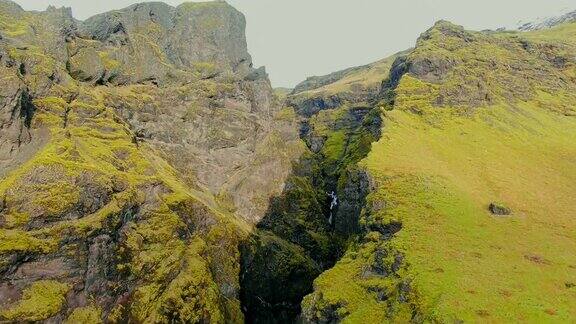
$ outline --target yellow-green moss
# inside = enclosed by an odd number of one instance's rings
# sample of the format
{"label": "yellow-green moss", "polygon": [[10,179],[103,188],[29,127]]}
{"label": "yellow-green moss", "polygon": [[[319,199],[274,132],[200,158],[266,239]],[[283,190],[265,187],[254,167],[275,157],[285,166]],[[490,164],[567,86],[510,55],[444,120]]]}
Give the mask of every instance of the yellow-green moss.
{"label": "yellow-green moss", "polygon": [[49,238],[45,239],[36,237],[27,231],[17,230],[12,230],[0,229],[0,254],[18,252],[31,252],[48,253],[53,251],[58,247],[56,238]]}
{"label": "yellow-green moss", "polygon": [[346,143],[346,132],[342,131],[331,132],[323,147],[322,152],[326,158],[328,163],[336,161],[343,157]]}
{"label": "yellow-green moss", "polygon": [[202,76],[209,76],[214,75],[217,71],[217,67],[215,63],[211,62],[194,62],[192,65],[193,69]]}
{"label": "yellow-green moss", "polygon": [[[484,316],[495,321],[533,320],[538,321],[566,320],[574,316],[574,299],[561,283],[575,273],[568,265],[576,263],[570,252],[573,244],[564,238],[573,236],[573,224],[565,217],[574,214],[574,201],[576,165],[564,158],[576,154],[576,127],[573,120],[538,107],[532,101],[519,105],[520,112],[505,106],[488,107],[479,110],[474,117],[455,117],[447,111],[442,112],[435,127],[428,126],[424,117],[402,111],[388,112],[384,140],[376,144],[366,163],[380,185],[379,199],[387,202],[386,213],[374,216],[402,221],[403,228],[393,242],[403,251],[415,277],[414,285],[441,318],[471,320]],[[487,205],[499,200],[512,208],[515,217],[496,219],[489,214]],[[543,264],[527,261],[526,255],[538,255],[547,261]],[[509,302],[495,302],[503,298]]]}
{"label": "yellow-green moss", "polygon": [[9,211],[5,216],[5,226],[8,230],[9,229],[23,225],[27,223],[30,218],[29,212]]}
{"label": "yellow-green moss", "polygon": [[121,65],[122,64],[118,61],[110,57],[110,53],[106,51],[99,51],[98,54],[104,66],[107,71],[115,71],[119,69]]}
{"label": "yellow-green moss", "polygon": [[178,275],[170,281],[167,287],[162,288],[161,283],[166,281],[162,276],[169,275],[172,271],[161,275],[157,272],[151,277],[155,280],[149,284],[140,286],[135,293],[135,298],[132,308],[132,314],[138,321],[168,322],[173,320],[185,322],[200,322],[206,320],[212,323],[225,323],[218,297],[218,288],[213,281],[206,262],[200,255],[205,248],[205,244],[201,239],[197,239],[185,249],[181,248],[179,253],[172,250],[167,260],[160,263],[177,267]]}
{"label": "yellow-green moss", "polygon": [[26,321],[37,321],[46,319],[57,314],[62,307],[65,301],[65,295],[70,288],[70,285],[56,281],[50,280],[43,280],[34,282],[24,290],[22,297],[17,304],[5,310],[0,312],[0,315],[9,320]]}
{"label": "yellow-green moss", "polygon": [[75,308],[72,312],[68,317],[65,322],[67,324],[94,324],[103,323],[102,318],[101,320],[102,313],[101,309],[97,307],[93,306],[86,306],[88,307]]}
{"label": "yellow-green moss", "polygon": [[118,304],[112,309],[108,315],[107,320],[108,322],[113,323],[121,323],[123,314],[125,312],[125,308],[122,304]]}
{"label": "yellow-green moss", "polygon": [[58,181],[47,184],[40,184],[32,186],[31,190],[35,191],[37,193],[32,197],[32,202],[39,208],[42,210],[43,216],[48,218],[60,216],[64,212],[68,210],[77,204],[80,195],[76,186],[68,181]]}
{"label": "yellow-green moss", "polygon": [[27,20],[25,19],[16,19],[3,13],[0,16],[0,30],[5,34],[10,37],[17,37],[25,35],[25,34],[33,32]]}
{"label": "yellow-green moss", "polygon": [[286,107],[282,109],[274,116],[275,119],[283,121],[292,121],[296,120],[297,115],[293,108],[289,107]]}
{"label": "yellow-green moss", "polygon": [[39,109],[52,113],[57,114],[57,116],[61,116],[67,110],[68,106],[65,100],[59,97],[46,97],[44,98],[40,98],[33,101],[34,105]]}
{"label": "yellow-green moss", "polygon": [[399,53],[386,58],[365,66],[356,68],[355,70],[345,75],[340,79],[321,87],[296,94],[296,98],[309,98],[321,96],[326,97],[333,95],[339,95],[345,93],[354,93],[358,91],[370,91],[374,92],[378,90],[382,83],[388,76],[391,67],[396,58],[404,53]]}

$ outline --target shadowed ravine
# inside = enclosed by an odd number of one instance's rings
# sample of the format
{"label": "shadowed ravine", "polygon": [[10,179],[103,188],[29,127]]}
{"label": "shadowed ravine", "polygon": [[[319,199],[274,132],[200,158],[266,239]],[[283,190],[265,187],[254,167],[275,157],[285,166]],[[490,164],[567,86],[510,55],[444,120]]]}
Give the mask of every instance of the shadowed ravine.
{"label": "shadowed ravine", "polygon": [[[304,296],[312,292],[312,281],[325,270],[331,268],[341,256],[347,243],[359,230],[358,221],[368,190],[367,175],[355,165],[368,154],[371,143],[380,137],[380,123],[379,108],[361,107],[340,107],[323,113],[330,114],[339,114],[329,126],[329,134],[317,134],[315,126],[319,122],[313,117],[302,122],[301,137],[307,144],[309,149],[293,167],[282,194],[271,199],[269,208],[264,218],[259,222],[250,238],[241,244],[241,302],[247,323],[294,322],[300,314],[300,304]],[[332,147],[331,138],[338,136],[340,147]],[[333,192],[338,204],[334,204]]]}

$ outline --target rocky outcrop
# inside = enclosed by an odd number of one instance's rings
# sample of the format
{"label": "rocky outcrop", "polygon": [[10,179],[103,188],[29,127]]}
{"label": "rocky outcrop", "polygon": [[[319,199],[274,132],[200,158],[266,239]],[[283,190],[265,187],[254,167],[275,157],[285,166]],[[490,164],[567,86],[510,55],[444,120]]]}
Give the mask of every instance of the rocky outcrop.
{"label": "rocky outcrop", "polygon": [[[508,41],[499,40],[491,31],[480,32],[466,31],[463,27],[444,21],[440,21],[420,36],[415,49],[397,58],[392,66],[391,77],[382,84],[379,98],[389,98],[388,89],[396,87],[402,76],[407,74],[429,84],[432,90],[437,84],[442,84],[437,94],[434,90],[434,106],[457,106],[469,108],[495,104],[502,98],[509,102],[528,100],[539,90],[554,91],[574,85],[559,70],[573,63],[573,57],[559,54],[570,51],[571,46],[566,44],[544,44],[524,37],[520,33]],[[533,61],[542,59],[546,61],[537,68],[533,67]],[[492,48],[498,55],[487,52],[485,48]],[[487,75],[482,71],[490,71],[491,75]]]}
{"label": "rocky outcrop", "polygon": [[73,19],[69,9],[50,8],[43,12],[26,12],[10,1],[0,1],[0,63],[1,89],[0,104],[0,321],[97,322],[242,322],[239,279],[240,261],[238,246],[248,234],[250,227],[264,217],[271,196],[280,193],[295,161],[306,148],[299,140],[296,114],[289,108],[283,109],[273,92],[264,69],[252,69],[244,35],[245,17],[225,2],[187,3],[175,8],[161,3],[145,3],[94,17],[82,22]]}
{"label": "rocky outcrop", "polygon": [[[110,81],[114,83],[139,82],[154,80],[158,82],[169,82],[172,78],[186,78],[184,71],[193,71],[206,69],[215,71],[206,73],[222,73],[225,69],[243,76],[249,72],[252,62],[247,50],[245,31],[245,19],[243,15],[225,2],[186,3],[174,8],[161,2],[153,2],[134,5],[124,9],[94,16],[79,24],[77,38],[99,41],[93,46],[102,53],[104,61],[118,69],[118,74]],[[69,42],[75,42],[73,37]]]}
{"label": "rocky outcrop", "polygon": [[512,213],[511,209],[502,204],[497,202],[490,203],[488,209],[493,215],[502,216],[506,216],[511,214]]}
{"label": "rocky outcrop", "polygon": [[345,100],[341,94],[336,96],[322,97],[300,98],[290,98],[289,105],[293,107],[297,110],[298,114],[302,115],[306,117],[311,117],[321,111],[324,110],[337,108],[341,106]]}
{"label": "rocky outcrop", "polygon": [[20,80],[19,75],[21,67],[15,60],[10,59],[6,53],[0,53],[0,74],[5,76],[0,82],[0,176],[4,175],[9,171],[17,167],[32,156],[47,140],[47,135],[45,131],[41,129],[36,130],[31,128],[31,124],[36,109],[33,103],[28,89],[24,83]]}
{"label": "rocky outcrop", "polygon": [[92,48],[81,47],[70,52],[70,58],[68,62],[68,69],[72,77],[77,80],[84,82],[91,82],[95,83],[100,81],[104,75],[105,69],[104,65],[97,52]]}
{"label": "rocky outcrop", "polygon": [[8,157],[22,146],[26,145],[31,141],[30,126],[35,110],[25,86],[14,74],[13,79],[3,79],[2,81],[0,98],[3,100],[0,104],[0,152],[2,157]]}
{"label": "rocky outcrop", "polygon": [[341,197],[334,220],[334,226],[336,231],[347,237],[356,234],[360,232],[360,215],[366,204],[366,198],[370,191],[370,181],[367,172],[356,168],[352,168],[347,170],[341,181],[342,184],[338,191],[338,196]]}

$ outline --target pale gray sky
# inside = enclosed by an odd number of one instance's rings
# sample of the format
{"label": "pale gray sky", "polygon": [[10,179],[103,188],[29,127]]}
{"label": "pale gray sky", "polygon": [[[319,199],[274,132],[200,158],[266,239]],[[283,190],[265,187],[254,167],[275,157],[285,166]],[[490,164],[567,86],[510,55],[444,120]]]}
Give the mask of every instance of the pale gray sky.
{"label": "pale gray sky", "polygon": [[[253,57],[255,65],[265,65],[274,86],[292,87],[309,76],[325,74],[349,67],[369,63],[413,46],[417,37],[439,19],[445,19],[472,29],[493,29],[504,26],[511,28],[517,26],[520,20],[527,22],[543,17],[554,16],[569,10],[576,10],[576,0],[293,0],[227,0],[247,16],[248,25],[247,30],[249,50]],[[140,0],[15,0],[26,10],[43,10],[49,5],[72,7],[75,18],[84,19],[94,14],[114,9],[120,9]],[[186,1],[178,0],[164,0],[168,4],[175,5]]]}

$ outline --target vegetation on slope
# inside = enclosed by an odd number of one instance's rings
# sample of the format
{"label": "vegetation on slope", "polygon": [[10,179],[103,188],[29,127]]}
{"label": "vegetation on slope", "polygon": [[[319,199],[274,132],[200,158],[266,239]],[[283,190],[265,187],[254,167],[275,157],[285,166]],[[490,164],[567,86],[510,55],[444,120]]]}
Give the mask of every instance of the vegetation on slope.
{"label": "vegetation on slope", "polygon": [[[520,104],[516,111],[503,105],[483,108],[472,117],[454,117],[448,113],[440,114],[432,126],[424,118],[399,110],[387,113],[388,127],[386,134],[389,140],[375,145],[366,163],[381,188],[371,199],[387,201],[387,210],[370,216],[385,223],[393,221],[402,223],[402,229],[392,241],[395,248],[403,253],[413,276],[412,286],[425,298],[421,301],[437,318],[471,320],[484,317],[495,321],[552,320],[568,320],[574,317],[574,291],[568,288],[574,277],[574,224],[573,220],[576,166],[569,158],[575,154],[576,121],[550,113],[530,102]],[[493,216],[487,208],[494,201],[501,201],[513,211],[510,217]]]}
{"label": "vegetation on slope", "polygon": [[352,68],[321,77],[312,77],[298,85],[287,99],[288,104],[296,108],[298,113],[305,116],[310,117],[324,110],[333,109],[352,104],[353,105],[371,107],[380,90],[382,80],[385,79],[395,59],[405,53],[400,53],[368,65]]}
{"label": "vegetation on slope", "polygon": [[307,82],[304,82],[295,89],[295,95],[303,96],[334,95],[340,95],[346,92],[356,92],[369,90],[378,91],[383,77],[390,70],[391,66],[398,54],[367,65],[346,70],[331,75],[320,77],[314,77],[318,80],[316,84],[311,84],[307,86]]}
{"label": "vegetation on slope", "polygon": [[[249,234],[251,221],[260,218],[268,205],[267,196],[279,192],[292,160],[303,151],[291,111],[279,112],[264,70],[252,70],[244,38],[244,16],[225,3],[190,4],[175,8],[159,3],[142,4],[80,22],[74,20],[68,10],[51,8],[44,12],[26,12],[10,1],[0,1],[0,72],[2,87],[0,98],[0,295],[0,321],[107,322],[193,322],[238,323],[244,320],[239,301],[240,242]],[[196,15],[199,27],[190,32],[168,32],[168,28],[187,28],[186,18]],[[179,46],[197,46],[203,49],[181,49],[178,53],[168,52]]]}
{"label": "vegetation on slope", "polygon": [[[56,96],[35,100],[37,111],[33,127],[47,127],[50,131],[50,141],[34,158],[5,178],[0,186],[0,194],[3,198],[2,214],[5,223],[0,232],[3,238],[1,248],[2,272],[8,272],[13,260],[27,257],[55,259],[65,257],[70,251],[77,250],[77,255],[68,257],[70,262],[92,262],[93,257],[99,258],[88,283],[88,291],[99,300],[97,307],[107,309],[105,315],[112,321],[125,319],[167,321],[177,316],[182,320],[196,321],[207,318],[222,323],[226,317],[240,321],[242,317],[238,304],[222,299],[217,282],[237,285],[238,265],[234,258],[224,257],[216,246],[224,246],[233,252],[242,234],[242,227],[222,211],[217,210],[213,198],[190,189],[178,179],[177,173],[146,144],[134,142],[134,136],[110,109],[106,108],[97,94],[76,88],[84,99],[67,102]],[[11,306],[10,300],[3,301],[8,307],[0,314],[8,319],[45,319],[59,313],[62,302],[36,306],[39,290],[34,288],[41,283],[32,281],[31,286],[25,289],[21,299]],[[67,287],[73,285],[79,278],[72,273],[50,282]],[[116,309],[109,313],[110,302],[116,303],[115,298],[124,298],[129,304],[118,303]],[[97,273],[108,267],[110,274]],[[86,248],[80,245],[83,240],[88,242]],[[213,224],[202,225],[209,218]],[[65,271],[57,266],[51,271]],[[199,294],[205,297],[197,301]]]}
{"label": "vegetation on slope", "polygon": [[[361,221],[364,233],[335,266],[315,280],[315,292],[303,299],[303,315],[311,321],[378,322],[387,320],[404,321],[568,321],[575,316],[575,297],[574,220],[576,163],[572,157],[576,155],[576,121],[574,117],[574,61],[574,24],[563,25],[551,30],[529,33],[474,33],[443,21],[421,36],[415,50],[395,63],[391,75],[399,77],[384,84],[393,86],[392,95],[382,102],[383,134],[362,163],[368,170],[377,188],[369,196]],[[489,209],[489,205],[496,202],[512,210],[509,216],[493,215]]]}
{"label": "vegetation on slope", "polygon": [[[378,138],[380,127],[378,110],[367,107],[346,105],[336,109],[323,111],[308,119],[304,118],[302,126],[302,137],[309,149],[293,167],[292,175],[287,179],[282,194],[272,198],[267,214],[257,225],[255,231],[242,246],[241,295],[247,321],[256,323],[293,322],[301,312],[300,305],[303,296],[311,292],[313,280],[323,271],[333,266],[342,253],[350,236],[356,234],[359,215],[365,194],[349,195],[346,191],[348,187],[365,185],[356,174],[356,163],[368,154],[370,143]],[[339,204],[347,206],[341,214],[331,203],[330,192],[340,196]],[[286,287],[280,290],[276,287]]]}

